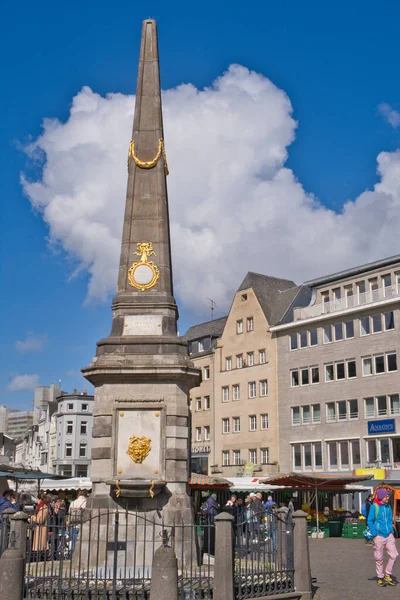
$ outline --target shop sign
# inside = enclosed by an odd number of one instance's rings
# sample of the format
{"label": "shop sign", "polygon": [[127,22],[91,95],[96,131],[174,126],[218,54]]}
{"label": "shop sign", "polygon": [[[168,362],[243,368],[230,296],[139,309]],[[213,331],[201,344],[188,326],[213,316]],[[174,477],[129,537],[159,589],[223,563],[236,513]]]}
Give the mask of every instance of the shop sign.
{"label": "shop sign", "polygon": [[197,447],[192,447],[192,454],[209,453],[210,453],[211,449],[210,446],[195,446]]}
{"label": "shop sign", "polygon": [[395,419],[385,419],[387,420],[372,421],[368,421],[368,435],[384,434],[391,433],[395,433]]}
{"label": "shop sign", "polygon": [[387,475],[387,471],[385,469],[373,468],[361,468],[359,469],[355,469],[352,473],[356,476],[362,476],[373,475],[373,479],[382,480],[386,479]]}

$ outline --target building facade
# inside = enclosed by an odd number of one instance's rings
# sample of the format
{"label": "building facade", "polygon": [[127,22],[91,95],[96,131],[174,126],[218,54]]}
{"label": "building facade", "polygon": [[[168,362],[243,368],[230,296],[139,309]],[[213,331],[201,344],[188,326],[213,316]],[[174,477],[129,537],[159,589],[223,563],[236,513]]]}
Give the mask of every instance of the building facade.
{"label": "building facade", "polygon": [[307,282],[300,289],[283,321],[270,329],[277,341],[280,466],[282,471],[323,472],[349,472],[360,468],[383,467],[389,470],[400,469],[400,382],[398,369],[400,334],[400,255]]}
{"label": "building facade", "polygon": [[53,383],[49,386],[37,386],[34,391],[34,401],[33,418],[33,422],[35,425],[38,424],[43,412],[46,411],[48,404],[56,401],[56,398],[63,393],[60,387]]}
{"label": "building facade", "polygon": [[234,477],[246,473],[264,475],[279,470],[278,417],[276,377],[277,361],[276,338],[269,330],[270,326],[278,322],[292,301],[298,289],[294,282],[249,272],[236,293],[228,317],[190,328],[185,337],[188,341],[190,354],[196,366],[202,370],[202,384],[190,391],[192,414],[192,455],[194,468],[203,454],[202,473],[208,460],[208,473]]}
{"label": "building facade", "polygon": [[[90,475],[93,417],[93,405],[94,397],[84,392],[80,394],[75,391],[73,394],[63,394],[57,398],[57,410],[55,414],[56,424],[56,457],[53,463],[56,473],[68,477],[86,477]],[[49,440],[50,438],[50,426],[49,428]]]}
{"label": "building facade", "polygon": [[26,433],[33,424],[33,412],[29,411],[9,410],[7,417],[7,422],[6,433],[11,437],[16,439],[26,434]]}

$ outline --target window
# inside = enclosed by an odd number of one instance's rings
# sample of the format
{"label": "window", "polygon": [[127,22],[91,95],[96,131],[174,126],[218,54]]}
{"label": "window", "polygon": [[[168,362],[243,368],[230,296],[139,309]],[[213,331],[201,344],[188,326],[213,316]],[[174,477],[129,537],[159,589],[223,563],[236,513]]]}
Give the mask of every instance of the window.
{"label": "window", "polygon": [[204,396],[204,408],[205,410],[209,410],[210,408],[210,396]]}
{"label": "window", "polygon": [[261,426],[261,430],[267,430],[268,428],[268,414],[266,413],[260,415]]}
{"label": "window", "polygon": [[247,294],[242,294],[241,297],[242,302],[247,301]]}
{"label": "window", "polygon": [[367,440],[367,456],[368,462],[372,463],[377,461],[378,457],[377,452],[376,440],[374,439],[369,439],[371,440]]}
{"label": "window", "polygon": [[256,382],[254,381],[250,381],[249,384],[249,398],[255,398],[257,394],[257,389]]}
{"label": "window", "polygon": [[82,403],[81,408],[82,411],[88,411],[88,404],[84,403]]}
{"label": "window", "polygon": [[228,434],[230,430],[229,424],[229,420],[228,418],[224,418],[223,420],[222,418],[222,433],[224,434]]}
{"label": "window", "polygon": [[236,333],[238,334],[242,334],[243,332],[243,320],[237,320],[236,325]]}
{"label": "window", "polygon": [[381,374],[385,372],[385,364],[384,355],[376,355],[374,356],[375,368],[375,373],[377,374]]}
{"label": "window", "polygon": [[311,406],[312,410],[312,422],[315,423],[320,423],[321,421],[321,415],[320,404],[315,404]]}
{"label": "window", "polygon": [[336,288],[335,288],[332,290],[334,298],[335,304],[337,304],[340,302],[341,296],[341,291],[340,287]]}
{"label": "window", "polygon": [[268,464],[268,448],[261,448],[261,464],[266,465],[264,464]]}
{"label": "window", "polygon": [[[360,281],[356,283],[356,286],[357,294],[360,298],[360,295],[365,294],[366,289],[365,282],[366,281]],[[362,299],[359,298],[359,303],[362,303]]]}
{"label": "window", "polygon": [[382,318],[380,313],[372,316],[372,332],[374,333],[378,333],[382,332]]}
{"label": "window", "polygon": [[74,405],[69,403],[67,405],[67,410],[69,411],[73,411],[74,407]]}
{"label": "window", "polygon": [[337,410],[338,420],[346,420],[347,418],[347,412],[346,401],[338,401],[337,404]]}
{"label": "window", "polygon": [[310,332],[310,346],[314,346],[318,345],[318,333],[317,329],[311,329]]}
{"label": "window", "polygon": [[249,461],[254,464],[257,464],[257,449],[250,449],[249,452]]}
{"label": "window", "polygon": [[362,359],[363,369],[363,376],[368,376],[372,375],[372,361],[371,357],[365,357]]}
{"label": "window", "polygon": [[210,439],[210,426],[204,426],[204,440],[209,441]]}
{"label": "window", "polygon": [[232,357],[227,357],[225,360],[225,369],[228,371],[232,369]]}
{"label": "window", "polygon": [[330,325],[323,327],[323,342],[324,344],[331,343],[332,341],[332,326]]}
{"label": "window", "polygon": [[292,371],[291,372],[291,387],[295,387],[299,386],[299,374],[298,370],[294,370]]}
{"label": "window", "polygon": [[234,417],[232,418],[233,426],[233,432],[235,433],[239,433],[240,431],[240,417]]}
{"label": "window", "polygon": [[210,378],[210,368],[209,366],[205,366],[203,370],[204,381],[205,380],[209,380]]}
{"label": "window", "polygon": [[66,434],[73,434],[73,422],[71,421],[67,421],[66,430]]}
{"label": "window", "polygon": [[335,442],[329,442],[327,443],[328,449],[329,465],[330,469],[332,467],[337,467],[338,463],[337,448],[337,443]]}
{"label": "window", "polygon": [[378,396],[376,399],[377,404],[378,416],[385,416],[387,413],[387,405],[386,396]]}
{"label": "window", "polygon": [[375,416],[375,412],[374,399],[373,397],[369,397],[364,399],[365,409],[365,414],[366,418],[373,417]]}
{"label": "window", "polygon": [[348,441],[340,441],[339,443],[340,459],[340,465],[343,469],[343,467],[348,467],[349,465],[349,446]]}
{"label": "window", "polygon": [[384,315],[385,331],[392,330],[395,328],[394,323],[394,315],[393,311],[392,311],[384,313]]}
{"label": "window", "polygon": [[83,435],[87,435],[87,430],[88,422],[84,421],[82,421],[80,425],[80,434]]}
{"label": "window", "polygon": [[354,336],[354,321],[352,320],[345,323],[345,335],[346,339],[353,338]]}
{"label": "window", "polygon": [[378,288],[378,282],[377,277],[376,277],[369,279],[369,286],[370,290],[377,290]]}
{"label": "window", "polygon": [[334,379],[334,369],[333,364],[326,364],[325,367],[325,381],[328,382],[333,381]]}
{"label": "window", "polygon": [[389,439],[381,439],[380,442],[380,453],[381,461],[385,463],[391,462],[390,461],[390,460]]}
{"label": "window", "polygon": [[336,413],[335,404],[334,402],[330,402],[326,404],[326,416],[327,422],[332,422],[336,420]]}
{"label": "window", "polygon": [[343,340],[343,323],[336,323],[334,326],[335,337],[335,341],[339,341]]}
{"label": "window", "polygon": [[233,390],[233,400],[235,401],[240,400],[240,386],[239,384],[235,384],[232,386]]}
{"label": "window", "polygon": [[302,464],[301,451],[301,445],[296,443],[293,447],[293,456],[294,468],[297,469],[301,469]]}
{"label": "window", "polygon": [[292,407],[292,425],[300,425],[300,407]]}
{"label": "window", "polygon": [[65,445],[65,456],[68,457],[72,457],[72,444],[71,442],[67,442]]}
{"label": "window", "polygon": [[201,399],[202,398],[196,398],[196,410],[199,411],[200,411],[202,406]]}
{"label": "window", "polygon": [[223,466],[228,466],[230,464],[229,461],[229,451],[223,451],[222,454],[222,462]]}
{"label": "window", "polygon": [[400,414],[400,399],[399,394],[394,394],[389,396],[390,402],[390,408],[391,414]]}
{"label": "window", "polygon": [[353,467],[361,465],[360,443],[360,440],[352,440],[350,443],[351,453],[351,457],[352,465]]}
{"label": "window", "polygon": [[241,354],[236,356],[236,368],[242,368],[243,366],[243,355]]}
{"label": "window", "polygon": [[303,348],[307,347],[308,345],[308,333],[307,331],[303,331],[299,333],[300,341],[300,347]]}
{"label": "window", "polygon": [[240,451],[241,450],[233,450],[233,459],[234,465],[239,465],[241,464]]}
{"label": "window", "polygon": [[323,303],[325,304],[329,303],[329,291],[322,291],[321,294],[321,298]]}
{"label": "window", "polygon": [[314,384],[319,383],[319,368],[318,366],[314,366],[312,367],[311,368],[311,383]]}
{"label": "window", "polygon": [[310,424],[311,420],[311,417],[310,406],[308,405],[302,407],[302,423],[305,424]]}
{"label": "window", "polygon": [[381,277],[382,281],[382,286],[385,297],[386,296],[390,295],[391,289],[391,274],[386,274]]}
{"label": "window", "polygon": [[248,317],[247,320],[247,331],[250,332],[254,330],[254,321],[253,317]]}
{"label": "window", "polygon": [[356,376],[356,362],[353,358],[352,360],[348,360],[346,361],[347,369],[347,377],[350,378],[355,378]]}
{"label": "window", "polygon": [[359,415],[358,410],[358,401],[357,399],[353,399],[348,401],[348,410],[349,418],[352,419],[358,419]]}
{"label": "window", "polygon": [[362,336],[369,335],[370,333],[370,320],[369,316],[365,316],[360,319],[360,335]]}
{"label": "window", "polygon": [[352,284],[344,286],[345,295],[346,299],[346,303],[347,307],[350,307],[354,305],[353,296],[354,295],[353,288]]}
{"label": "window", "polygon": [[315,468],[318,469],[322,469],[322,444],[319,442],[315,443],[314,444],[314,450]]}
{"label": "window", "polygon": [[247,365],[250,366],[254,366],[254,352],[248,352],[247,355]]}
{"label": "window", "polygon": [[228,386],[224,386],[223,388],[222,386],[222,401],[224,402],[228,402],[229,400],[229,388]]}
{"label": "window", "polygon": [[256,415],[250,415],[249,418],[249,430],[252,431],[256,431],[257,427],[257,420]]}
{"label": "window", "polygon": [[298,337],[297,333],[294,333],[290,335],[290,349],[293,350],[297,349],[298,347]]}
{"label": "window", "polygon": [[339,380],[345,379],[345,366],[344,362],[337,362],[336,364],[335,362],[336,372],[336,379]]}
{"label": "window", "polygon": [[260,397],[264,397],[268,395],[268,380],[261,380],[260,383]]}
{"label": "window", "polygon": [[396,353],[391,353],[386,355],[387,359],[387,368],[388,372],[398,371],[397,370],[397,357]]}
{"label": "window", "polygon": [[303,445],[304,451],[304,466],[306,470],[310,470],[312,467],[312,447],[311,443],[307,443]]}
{"label": "window", "polygon": [[261,364],[265,364],[266,360],[266,354],[265,350],[260,350],[259,353],[259,363]]}
{"label": "window", "polygon": [[202,440],[201,427],[196,427],[196,441],[200,441]]}
{"label": "window", "polygon": [[308,385],[309,383],[309,369],[307,368],[302,368],[301,371],[301,385]]}

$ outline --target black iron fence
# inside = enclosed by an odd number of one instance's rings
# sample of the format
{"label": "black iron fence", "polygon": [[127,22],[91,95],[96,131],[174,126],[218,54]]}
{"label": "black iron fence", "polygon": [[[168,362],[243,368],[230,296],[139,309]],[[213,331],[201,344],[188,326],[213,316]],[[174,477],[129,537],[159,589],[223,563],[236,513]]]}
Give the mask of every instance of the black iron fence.
{"label": "black iron fence", "polygon": [[246,512],[239,515],[236,520],[235,535],[235,566],[234,564],[236,598],[241,599],[275,595],[294,591],[293,519],[290,512],[286,513],[252,513]]}
{"label": "black iron fence", "polygon": [[214,575],[212,560],[204,560],[204,556],[211,543],[214,526],[210,523],[193,525],[180,522],[166,523],[157,515],[150,519],[137,512],[102,510],[86,512],[70,518],[62,514],[50,513],[49,508],[44,508],[28,523],[25,581],[25,598],[33,599],[42,598],[58,600],[123,600],[136,600],[149,598],[152,573],[152,560],[157,549],[162,545],[174,548],[178,561],[178,585],[182,600],[212,599],[213,579]]}
{"label": "black iron fence", "polygon": [[231,533],[232,547],[218,564],[223,570],[233,565],[234,581],[233,593],[238,600],[277,595],[294,591],[294,528],[291,513],[254,514],[251,510],[241,513],[230,511],[234,518],[233,531],[222,526],[211,517],[201,517],[195,525],[182,522],[166,523],[158,512],[151,518],[139,512],[106,510],[86,511],[68,516],[61,510],[57,512],[46,506],[30,518],[27,526],[20,521],[16,533],[13,529],[14,522],[11,518],[11,537],[9,515],[3,516],[0,538],[4,550],[15,534],[19,535],[19,548],[26,549],[26,563],[24,573],[24,599],[32,600],[142,600],[150,598],[153,558],[158,548],[168,546],[173,547],[178,563],[178,584],[180,600],[210,600],[214,598],[215,582],[221,575],[215,572],[215,555],[220,537]]}

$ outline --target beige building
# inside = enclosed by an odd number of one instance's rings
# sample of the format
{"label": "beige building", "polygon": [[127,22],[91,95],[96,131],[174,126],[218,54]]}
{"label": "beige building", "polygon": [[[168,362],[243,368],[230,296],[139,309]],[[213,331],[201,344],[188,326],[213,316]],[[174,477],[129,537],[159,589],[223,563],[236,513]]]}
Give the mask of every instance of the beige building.
{"label": "beige building", "polygon": [[369,467],[385,467],[395,476],[393,471],[400,468],[400,382],[398,369],[400,334],[400,255],[310,281],[299,287],[297,295],[282,321],[271,327],[270,332],[277,341],[278,363],[278,387],[280,462],[281,471],[297,471],[350,472],[354,469]]}
{"label": "beige building", "polygon": [[202,370],[202,384],[190,391],[192,414],[192,470],[234,477],[246,471],[262,475],[279,470],[278,419],[276,377],[277,367],[276,339],[269,331],[270,327],[279,322],[299,290],[293,282],[253,273],[248,273],[235,295],[228,317],[191,327],[184,337],[188,342],[190,355],[196,366]]}

